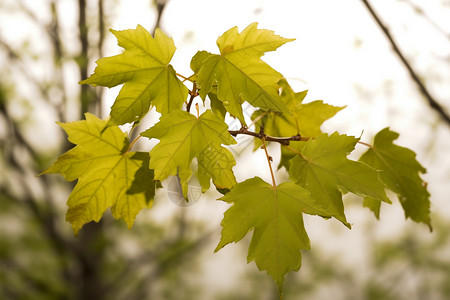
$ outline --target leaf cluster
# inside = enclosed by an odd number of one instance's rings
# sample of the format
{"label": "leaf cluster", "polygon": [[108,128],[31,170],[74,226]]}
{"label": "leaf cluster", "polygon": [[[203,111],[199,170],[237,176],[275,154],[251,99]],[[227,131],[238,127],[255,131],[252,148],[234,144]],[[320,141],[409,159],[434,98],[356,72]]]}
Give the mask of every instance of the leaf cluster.
{"label": "leaf cluster", "polygon": [[[278,36],[273,31],[261,29],[254,22],[241,32],[235,27],[227,31],[217,39],[218,55],[203,50],[196,53],[190,63],[193,74],[189,76],[178,75],[170,62],[176,50],[173,40],[157,29],[153,38],[143,27],[121,31],[111,30],[124,50],[123,54],[99,59],[93,75],[80,83],[110,87],[123,84],[107,119],[102,120],[91,114],[86,114],[85,120],[59,124],[76,147],[61,155],[55,163],[43,173],[59,173],[68,181],[78,180],[67,202],[68,208],[66,219],[71,223],[75,234],[89,221],[99,221],[106,209],[110,208],[114,217],[125,221],[130,229],[139,211],[149,208],[154,200],[155,191],[168,176],[178,176],[184,197],[188,201],[188,181],[196,176],[204,193],[212,184],[225,195],[219,199],[231,205],[224,215],[220,243],[216,246],[216,251],[230,243],[239,241],[252,230],[252,236],[247,261],[254,261],[260,270],[264,270],[274,279],[281,295],[285,273],[301,267],[301,251],[311,247],[303,221],[303,214],[316,215],[326,219],[334,218],[351,228],[345,214],[343,194],[352,193],[362,198],[362,204],[371,209],[379,219],[381,203],[391,203],[384,190],[390,190],[397,194],[406,217],[431,227],[429,194],[420,174],[426,171],[417,161],[413,151],[393,143],[399,135],[387,127],[377,134],[373,145],[361,142],[360,138],[336,133],[328,134],[321,131],[321,124],[344,108],[330,105],[320,100],[304,103],[307,91],[295,92],[283,76],[261,59],[263,55],[293,40]],[[238,183],[232,171],[237,162],[229,146],[237,143],[233,136],[244,134],[255,137],[255,150],[262,148],[265,152],[272,182],[267,183],[257,176]],[[134,143],[118,126],[128,123],[138,124],[154,107],[161,116],[158,123],[139,133],[139,137],[160,140],[155,146],[146,152],[132,152]],[[278,170],[286,170],[290,180],[277,185],[266,143],[276,143],[282,148]],[[357,145],[369,148],[357,161],[347,158]],[[246,119],[241,106],[245,101],[255,109],[250,121]],[[241,124],[241,129],[230,131],[225,119],[236,118]],[[193,105],[198,95],[201,100]],[[199,105],[203,106],[201,115]]]}

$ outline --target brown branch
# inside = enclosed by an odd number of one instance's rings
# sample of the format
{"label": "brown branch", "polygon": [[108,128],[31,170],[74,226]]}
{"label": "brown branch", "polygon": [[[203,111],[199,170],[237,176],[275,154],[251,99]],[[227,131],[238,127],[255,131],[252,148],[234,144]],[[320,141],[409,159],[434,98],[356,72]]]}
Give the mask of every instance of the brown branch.
{"label": "brown branch", "polygon": [[67,92],[65,86],[65,76],[63,70],[63,63],[65,55],[63,48],[60,29],[59,16],[56,1],[51,1],[50,6],[52,19],[46,30],[50,40],[50,45],[52,46],[54,53],[54,61],[55,65],[54,70],[55,73],[54,78],[55,83],[61,91],[61,101],[59,105],[55,105],[55,109],[58,115],[60,121],[65,121],[67,118],[66,114],[67,110],[68,101]]}
{"label": "brown branch", "polygon": [[105,27],[106,29],[104,17],[105,19],[104,10],[104,5],[103,0],[98,0],[98,28],[99,36],[97,44],[98,51],[98,53],[101,58],[103,55],[103,45],[105,37]]}
{"label": "brown branch", "polygon": [[[78,58],[79,74],[81,80],[87,79],[88,75],[88,55],[89,47],[88,30],[89,30],[87,22],[87,5],[86,0],[78,0],[78,16],[78,20],[79,40],[81,48],[80,53]],[[81,107],[80,118],[84,120],[84,114],[89,111],[93,93],[88,85],[81,85],[80,89],[80,95]]]}
{"label": "brown branch", "polygon": [[154,35],[156,28],[160,28],[161,21],[162,19],[162,15],[168,0],[155,0],[156,7],[157,13],[157,19],[155,23],[154,27],[152,31],[152,35]]}
{"label": "brown branch", "polygon": [[431,108],[435,110],[441,117],[446,123],[446,124],[450,126],[450,115],[446,113],[445,109],[436,101],[428,90],[404,55],[398,46],[393,37],[390,33],[388,28],[385,26],[383,22],[374,10],[368,0],[361,0],[386,37],[389,41],[395,53],[401,61],[412,79],[416,84],[420,91],[427,101]]}
{"label": "brown branch", "polygon": [[195,97],[198,96],[196,84],[195,80],[193,83],[193,88],[191,92],[190,93],[190,98],[188,103],[186,107],[186,111],[189,112],[190,112],[190,109],[192,104]]}
{"label": "brown branch", "polygon": [[[106,29],[104,17],[105,19],[104,10],[104,5],[103,0],[98,0],[98,29],[99,37],[97,43],[97,49],[99,57],[103,57],[103,46],[105,38],[105,27]],[[103,115],[103,107],[104,101],[103,96],[103,92],[101,89],[97,89],[96,92],[98,106],[97,104],[97,112],[100,117],[104,116]]]}
{"label": "brown branch", "polygon": [[236,131],[229,130],[229,132],[232,136],[236,136],[239,134],[243,134],[253,136],[258,138],[262,140],[280,143],[280,144],[285,145],[289,145],[291,140],[292,141],[303,141],[308,139],[306,139],[301,137],[300,134],[290,137],[274,137],[266,135],[262,129],[259,133],[250,131],[246,128],[245,127],[241,127],[241,129]]}

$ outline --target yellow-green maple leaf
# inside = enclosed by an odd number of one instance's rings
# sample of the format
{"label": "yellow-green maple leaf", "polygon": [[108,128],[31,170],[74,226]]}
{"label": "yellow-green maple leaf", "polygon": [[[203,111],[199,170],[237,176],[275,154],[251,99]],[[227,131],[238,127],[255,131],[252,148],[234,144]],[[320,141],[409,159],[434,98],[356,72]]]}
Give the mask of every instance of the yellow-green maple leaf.
{"label": "yellow-green maple leaf", "polygon": [[287,112],[287,108],[281,101],[278,91],[278,82],[283,76],[265,63],[261,58],[265,52],[275,50],[284,43],[294,40],[280,37],[269,30],[257,29],[257,23],[252,23],[239,34],[237,27],[233,27],[218,38],[217,43],[220,51],[220,55],[211,54],[205,51],[198,52],[192,59],[191,67],[197,74],[197,82],[200,87],[199,95],[204,99],[214,86],[217,90],[217,95],[229,113],[237,117],[245,125],[241,104],[246,101],[256,107]]}
{"label": "yellow-green maple leaf", "polygon": [[75,235],[81,229],[83,225],[91,221],[98,222],[106,210],[111,207],[112,215],[117,219],[123,219],[131,229],[136,216],[142,209],[150,206],[154,197],[155,185],[153,178],[153,171],[148,168],[149,157],[148,153],[138,152],[128,152],[129,141],[125,133],[116,126],[106,126],[108,121],[99,119],[94,115],[86,113],[86,120],[58,124],[67,132],[69,141],[78,145],[60,156],[56,162],[48,169],[42,173],[60,173],[67,181],[79,180],[71,193],[67,202],[68,208],[66,218],[72,225]]}
{"label": "yellow-green maple leaf", "polygon": [[[235,182],[234,176],[231,170],[235,163],[234,158],[229,155],[229,151],[221,147],[221,144],[229,145],[237,143],[228,132],[228,126],[217,116],[213,114],[211,110],[207,110],[198,118],[185,111],[175,111],[169,114],[162,116],[158,123],[140,135],[161,140],[150,152],[150,168],[155,171],[155,179],[162,181],[171,175],[179,175],[185,196],[187,192],[187,183],[192,174],[191,167],[191,163],[194,157],[197,157],[200,165],[200,171],[203,168],[208,168],[209,173],[205,174],[201,173],[200,182],[204,190],[209,187],[209,178],[212,178],[214,183],[223,188],[230,188]],[[218,168],[222,170],[215,170],[212,168]],[[226,159],[225,165],[222,159]]]}
{"label": "yellow-green maple leaf", "polygon": [[344,212],[344,206],[342,200],[342,193],[350,192],[363,197],[370,197],[387,203],[391,203],[387,197],[384,190],[385,186],[380,179],[377,171],[366,164],[359,162],[347,159],[348,154],[353,151],[358,139],[350,136],[334,133],[330,136],[324,134],[306,142],[300,153],[291,160],[289,172],[291,177],[295,182],[311,192],[311,196],[319,202],[330,214],[323,217],[334,217],[349,227]]}
{"label": "yellow-green maple leaf", "polygon": [[226,195],[219,199],[228,203],[233,204],[225,213],[221,224],[223,228],[221,232],[221,239],[215,250],[217,252],[226,245],[233,242],[238,242],[253,228],[253,233],[247,256],[248,263],[254,260],[260,270],[265,270],[274,279],[281,294],[285,274],[292,270],[298,270],[301,265],[301,249],[310,249],[310,242],[304,227],[302,214],[305,210],[313,214],[321,214],[325,213],[319,203],[310,196],[309,191],[291,182],[285,182],[275,187],[265,182],[260,177],[254,177],[236,185]]}
{"label": "yellow-green maple leaf", "polygon": [[118,44],[126,50],[118,55],[99,59],[93,75],[80,83],[112,87],[124,83],[111,109],[111,118],[114,123],[119,125],[140,120],[148,111],[151,104],[155,106],[157,111],[164,114],[180,108],[188,95],[188,89],[177,77],[174,69],[169,63],[176,49],[172,39],[168,37],[160,30],[156,29],[154,38],[139,24],[136,29],[119,31],[111,30],[118,40]]}
{"label": "yellow-green maple leaf", "polygon": [[[397,139],[399,134],[386,128],[378,133],[375,137],[374,145],[360,157],[361,161],[380,171],[380,177],[389,189],[395,192],[398,196],[405,213],[405,217],[410,218],[416,222],[421,222],[428,225],[431,231],[430,205],[429,194],[425,183],[420,177],[420,173],[426,173],[426,169],[415,159],[416,154],[411,150],[394,144],[393,141]],[[379,200],[367,199],[365,204],[373,210],[376,215],[379,214]]]}

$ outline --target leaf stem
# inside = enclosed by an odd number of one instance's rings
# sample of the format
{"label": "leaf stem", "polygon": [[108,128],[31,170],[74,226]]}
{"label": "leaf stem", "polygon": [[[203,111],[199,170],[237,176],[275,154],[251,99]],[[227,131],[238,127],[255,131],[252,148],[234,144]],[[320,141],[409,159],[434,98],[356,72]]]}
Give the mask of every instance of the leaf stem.
{"label": "leaf stem", "polygon": [[252,126],[262,118],[268,114],[269,112],[267,111],[261,114],[252,121],[252,122],[248,127],[248,128],[252,128],[250,127]]}
{"label": "leaf stem", "polygon": [[373,146],[367,143],[360,141],[358,141],[358,143],[366,146],[370,148],[373,148]]}
{"label": "leaf stem", "polygon": [[130,144],[128,148],[125,153],[126,153],[130,152],[132,147],[137,141],[141,136],[142,135],[138,135]]}
{"label": "leaf stem", "polygon": [[293,148],[288,145],[283,145],[284,147],[292,152],[297,155],[303,158],[303,156],[300,152]]}
{"label": "leaf stem", "polygon": [[269,167],[271,175],[272,180],[272,184],[275,189],[276,187],[276,183],[273,171],[271,164],[273,160],[271,156],[268,153],[267,148],[265,142],[265,138],[262,138],[262,144],[263,144],[261,148],[263,148],[265,152]]}
{"label": "leaf stem", "polygon": [[185,81],[189,81],[189,78],[182,75],[178,73],[175,74],[183,79],[183,83]]}
{"label": "leaf stem", "polygon": [[300,136],[300,134],[290,137],[274,137],[267,135],[262,131],[258,132],[260,133],[249,131],[246,127],[242,126],[240,130],[229,130],[229,132],[232,136],[236,136],[239,134],[243,134],[253,136],[258,138],[262,140],[263,139],[267,141],[276,142],[277,142],[283,145],[289,145],[291,140],[292,141],[304,141],[310,139],[308,138],[304,138]]}

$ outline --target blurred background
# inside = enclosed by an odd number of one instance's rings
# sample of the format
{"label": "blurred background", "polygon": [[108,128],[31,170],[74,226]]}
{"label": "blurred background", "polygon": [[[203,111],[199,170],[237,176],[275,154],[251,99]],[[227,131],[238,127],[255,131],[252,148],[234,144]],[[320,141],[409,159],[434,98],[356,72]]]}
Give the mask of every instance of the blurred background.
{"label": "blurred background", "polygon": [[[81,86],[77,83],[92,73],[97,59],[122,52],[108,28],[119,30],[135,28],[138,23],[151,32],[158,26],[173,39],[178,49],[171,63],[179,74],[190,76],[189,61],[199,49],[218,53],[215,43],[218,36],[233,26],[238,26],[240,31],[256,20],[260,28],[269,29],[284,37],[297,39],[263,58],[287,78],[296,91],[309,90],[306,101],[321,100],[333,105],[348,107],[322,126],[326,133],[339,132],[362,137],[364,142],[371,142],[374,134],[386,126],[400,133],[398,144],[413,149],[428,172],[424,177],[431,194],[433,233],[424,225],[406,221],[399,203],[382,206],[380,222],[354,197],[346,197],[347,218],[354,228],[349,230],[336,221],[305,216],[305,225],[311,240],[312,250],[303,252],[302,270],[287,274],[284,299],[450,299],[450,0],[379,0],[370,2],[363,0],[332,1],[270,0],[224,1],[202,0],[0,0],[0,299],[278,299],[276,286],[267,275],[258,271],[254,263],[246,264],[248,238],[212,254],[220,235],[220,222],[227,205],[217,200],[218,192],[210,191],[189,207],[179,207],[167,199],[167,191],[159,189],[153,208],[139,214],[132,230],[127,230],[125,224],[106,213],[101,222],[87,224],[77,237],[73,236],[70,224],[65,222],[66,201],[74,183],[68,183],[58,176],[35,176],[46,168],[62,153],[71,147],[61,129],[54,123],[79,120],[88,111],[105,118],[120,88],[109,89]],[[253,151],[252,139],[241,139],[239,148],[234,149],[238,161],[235,170],[238,181],[254,175],[269,180],[267,165],[258,161],[265,154]],[[276,148],[271,148],[272,154],[276,159]]]}

